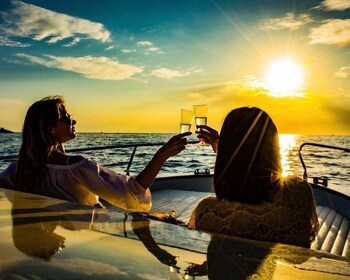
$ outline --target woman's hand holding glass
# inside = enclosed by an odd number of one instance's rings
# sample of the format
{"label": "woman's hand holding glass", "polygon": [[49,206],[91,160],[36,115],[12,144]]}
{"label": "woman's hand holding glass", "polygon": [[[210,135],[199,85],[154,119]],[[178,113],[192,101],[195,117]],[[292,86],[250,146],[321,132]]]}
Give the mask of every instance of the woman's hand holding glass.
{"label": "woman's hand holding glass", "polygon": [[182,151],[186,148],[187,140],[185,137],[191,135],[191,132],[187,132],[185,133],[181,133],[172,137],[169,141],[160,148],[146,167],[137,175],[136,179],[141,186],[145,189],[149,188],[153,182],[159,171],[167,159],[172,156],[176,155]]}
{"label": "woman's hand holding glass", "polygon": [[200,139],[204,139],[206,143],[209,143],[212,147],[214,152],[217,153],[217,149],[219,138],[219,132],[214,129],[208,126],[204,125],[199,125],[197,128],[199,129],[197,133],[198,133],[198,136],[196,136]]}
{"label": "woman's hand holding glass", "polygon": [[179,153],[186,148],[187,140],[185,137],[190,135],[193,133],[189,132],[184,132],[186,133],[181,133],[172,137],[169,141],[160,148],[157,153],[161,154],[159,155],[165,158],[165,160],[172,156],[173,156]]}

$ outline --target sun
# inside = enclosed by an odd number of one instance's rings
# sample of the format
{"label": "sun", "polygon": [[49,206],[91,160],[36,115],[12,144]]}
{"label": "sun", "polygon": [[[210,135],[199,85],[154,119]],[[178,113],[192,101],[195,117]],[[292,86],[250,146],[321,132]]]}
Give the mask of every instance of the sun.
{"label": "sun", "polygon": [[289,58],[283,58],[273,62],[267,67],[266,71],[265,80],[264,84],[268,91],[270,95],[278,97],[297,96],[301,96],[301,88],[303,83],[304,73],[303,69],[295,62]]}

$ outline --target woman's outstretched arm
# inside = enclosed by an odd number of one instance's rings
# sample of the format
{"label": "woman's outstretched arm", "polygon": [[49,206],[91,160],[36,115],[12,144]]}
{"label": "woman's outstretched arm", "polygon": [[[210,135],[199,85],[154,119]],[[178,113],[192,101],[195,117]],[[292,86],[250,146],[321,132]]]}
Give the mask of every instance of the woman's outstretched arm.
{"label": "woman's outstretched arm", "polygon": [[152,159],[141,173],[137,175],[136,180],[144,189],[148,189],[151,185],[163,165],[168,158],[177,154],[186,148],[187,141],[186,136],[190,136],[191,132],[188,132],[180,134],[174,136],[164,145],[158,150]]}

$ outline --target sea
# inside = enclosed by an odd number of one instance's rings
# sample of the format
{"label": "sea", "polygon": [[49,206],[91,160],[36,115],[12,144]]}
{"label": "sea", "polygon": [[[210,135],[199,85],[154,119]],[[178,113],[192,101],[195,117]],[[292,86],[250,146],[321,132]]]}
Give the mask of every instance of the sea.
{"label": "sea", "polygon": [[[309,145],[305,145],[301,152],[302,157],[305,163],[307,174],[310,181],[315,177],[328,180],[328,187],[337,191],[341,192],[350,196],[350,153],[339,150],[322,148]],[[324,136],[317,136],[280,134],[280,142],[283,171],[284,176],[294,174],[303,177],[304,171],[298,155],[300,145],[304,143],[315,143],[345,148],[350,149],[350,136],[338,136],[334,135]],[[86,148],[116,145],[156,143],[166,143],[174,134],[154,133],[155,134],[144,133],[79,133],[77,138],[67,143],[65,147],[67,151],[78,148]],[[160,171],[159,176],[182,174],[193,174],[198,170],[197,172],[204,173],[207,169],[211,174],[214,171],[215,155],[210,146],[202,146],[195,144],[188,144],[186,149],[176,156],[169,158]],[[117,148],[80,152],[78,153],[122,174],[126,174],[127,169],[130,157],[133,152],[133,147],[121,149]],[[147,164],[160,146],[153,146],[147,147],[139,146],[136,151],[130,170],[130,176],[139,173]],[[13,154],[17,154],[21,143],[21,133],[15,133],[7,134],[3,133],[0,136],[0,157]],[[0,171],[6,168],[12,160],[0,160]],[[197,138],[194,134],[187,138],[189,142],[196,142]]]}

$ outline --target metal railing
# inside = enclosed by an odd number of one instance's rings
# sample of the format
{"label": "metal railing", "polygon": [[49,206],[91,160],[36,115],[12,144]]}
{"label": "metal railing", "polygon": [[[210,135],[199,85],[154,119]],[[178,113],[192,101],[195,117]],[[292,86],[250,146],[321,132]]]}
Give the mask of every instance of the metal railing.
{"label": "metal railing", "polygon": [[[304,142],[299,148],[299,153],[298,153],[300,161],[304,170],[303,177],[306,181],[308,178],[307,169],[302,156],[301,152],[304,146],[312,146],[330,149],[338,150],[346,152],[350,152],[350,149],[346,148],[328,145],[315,143],[308,142]],[[320,184],[326,187],[328,186],[328,179],[325,177],[314,177],[314,183],[317,184],[321,183]],[[321,180],[322,182],[319,181]]]}
{"label": "metal railing", "polygon": [[[66,152],[71,153],[90,151],[102,150],[113,149],[118,149],[133,148],[132,152],[130,156],[126,171],[126,174],[129,175],[131,166],[137,149],[139,147],[144,147],[161,146],[165,144],[165,142],[157,142],[155,143],[144,143],[124,144],[120,144],[103,146],[87,147],[81,148],[67,149]],[[14,159],[18,158],[18,154],[12,154],[10,155],[0,156],[0,160],[5,160]],[[188,141],[187,144],[196,144],[199,142],[197,141]]]}
{"label": "metal railing", "polygon": [[[161,146],[165,144],[165,142],[158,142],[154,143],[142,143],[124,144],[120,144],[103,146],[87,147],[81,148],[67,149],[66,151],[71,153],[72,152],[76,153],[77,152],[94,151],[98,150],[117,149],[133,148],[132,152],[129,159],[126,171],[126,174],[129,175],[131,166],[138,147],[142,147]],[[298,153],[300,161],[304,170],[303,178],[306,180],[308,179],[307,169],[302,156],[302,151],[303,147],[308,146],[312,146],[331,149],[339,150],[347,152],[350,152],[350,149],[341,147],[308,142],[304,142],[299,148],[299,152]],[[14,159],[18,158],[18,154],[12,154],[10,155],[0,156],[0,160]],[[317,179],[323,179],[322,185],[327,185],[327,179],[322,177]],[[199,141],[189,141],[188,144],[197,144]]]}

